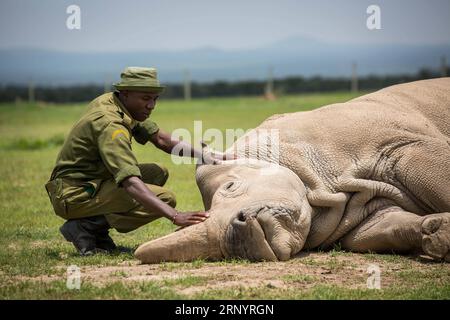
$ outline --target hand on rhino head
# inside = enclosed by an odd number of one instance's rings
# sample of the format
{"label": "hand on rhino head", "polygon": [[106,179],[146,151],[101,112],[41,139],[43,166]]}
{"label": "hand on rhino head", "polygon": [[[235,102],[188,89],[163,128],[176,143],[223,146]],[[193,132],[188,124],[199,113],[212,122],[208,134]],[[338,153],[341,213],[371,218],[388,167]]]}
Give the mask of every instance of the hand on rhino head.
{"label": "hand on rhino head", "polygon": [[208,145],[204,142],[202,140],[201,145],[202,148],[201,153],[201,157],[199,160],[198,167],[199,165],[210,164],[221,164],[226,160],[232,160],[236,159],[236,155],[231,153],[225,153],[210,149]]}
{"label": "hand on rhino head", "polygon": [[135,256],[144,263],[155,263],[163,261],[189,261],[197,258],[218,259],[233,257],[245,258],[251,260],[287,260],[302,249],[310,228],[312,210],[307,200],[305,187],[297,175],[287,168],[261,161],[234,160],[223,162],[219,165],[202,165],[197,167],[196,177],[206,210],[209,210],[210,218],[203,223],[185,228],[179,231],[141,245],[135,252]]}

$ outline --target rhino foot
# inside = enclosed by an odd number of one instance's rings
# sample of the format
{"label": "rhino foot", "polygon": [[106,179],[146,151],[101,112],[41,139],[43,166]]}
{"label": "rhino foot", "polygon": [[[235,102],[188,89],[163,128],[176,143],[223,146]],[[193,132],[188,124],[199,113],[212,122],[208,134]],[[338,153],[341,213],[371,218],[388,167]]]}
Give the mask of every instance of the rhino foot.
{"label": "rhino foot", "polygon": [[443,259],[448,262],[450,262],[450,213],[440,213],[438,214],[434,214],[427,217],[425,219],[422,223],[421,229],[422,235],[422,248],[425,253],[433,258],[437,260]]}

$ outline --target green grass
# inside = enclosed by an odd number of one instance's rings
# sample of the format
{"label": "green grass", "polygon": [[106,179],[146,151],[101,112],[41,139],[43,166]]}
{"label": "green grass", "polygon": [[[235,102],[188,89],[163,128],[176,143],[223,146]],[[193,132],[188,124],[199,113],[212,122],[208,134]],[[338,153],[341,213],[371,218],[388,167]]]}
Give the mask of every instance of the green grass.
{"label": "green grass", "polygon": [[[173,299],[182,298],[217,299],[248,298],[265,299],[340,298],[424,298],[449,297],[449,283],[438,285],[429,279],[431,284],[409,291],[407,287],[389,288],[382,292],[356,291],[342,287],[324,286],[317,277],[296,275],[279,279],[292,284],[310,283],[313,287],[304,291],[275,288],[227,288],[207,290],[192,296],[181,295],[174,289],[199,286],[210,280],[207,273],[204,277],[187,275],[183,278],[172,280],[137,282],[124,281],[132,275],[129,270],[116,272],[103,287],[83,282],[82,290],[71,291],[66,288],[64,280],[40,282],[29,278],[40,276],[64,276],[66,267],[73,264],[80,266],[115,266],[134,261],[132,253],[123,253],[112,255],[99,255],[84,258],[77,255],[72,245],[64,241],[58,230],[63,221],[53,213],[44,186],[53,168],[56,157],[64,138],[85,109],[88,104],[64,105],[43,104],[29,105],[2,104],[0,108],[0,195],[0,299],[84,299],[98,298],[113,299]],[[152,117],[164,130],[170,132],[177,128],[186,128],[192,133],[194,120],[203,120],[203,130],[214,128],[221,130],[240,128],[247,129],[255,127],[272,114],[309,110],[328,104],[346,101],[355,96],[348,93],[314,94],[283,97],[275,101],[267,101],[260,98],[203,99],[189,101],[160,101]],[[200,194],[195,184],[194,165],[174,165],[169,156],[149,145],[145,146],[134,144],[134,150],[140,162],[160,162],[167,166],[170,172],[167,187],[176,193],[179,211],[203,210]],[[168,220],[160,219],[128,234],[111,233],[117,244],[132,249],[144,242],[172,232],[175,228]],[[320,266],[339,271],[345,266],[333,259],[345,254],[337,247],[330,253],[330,260],[324,264],[305,258],[300,263],[311,267]],[[160,265],[160,270],[166,272],[187,268],[202,270],[211,264],[201,260],[188,263],[165,263]],[[212,264],[217,267],[251,266],[250,261],[230,259]],[[403,281],[418,274],[403,274],[398,278]],[[368,260],[385,259],[370,254]]]}
{"label": "green grass", "polygon": [[450,284],[448,284],[438,287],[427,285],[413,288],[409,287],[393,287],[386,289],[379,290],[369,289],[351,289],[340,286],[334,286],[319,284],[311,288],[302,290],[296,289],[284,289],[272,288],[269,286],[253,288],[239,287],[231,289],[221,290],[213,290],[195,295],[193,299],[265,299],[272,300],[276,299],[315,300],[333,300],[344,299],[348,300],[367,299],[387,299],[391,300],[406,299],[449,299]]}
{"label": "green grass", "polygon": [[44,283],[25,281],[12,286],[5,287],[0,290],[0,299],[162,299],[242,299],[285,299],[308,300],[315,299],[326,300],[349,299],[353,300],[362,299],[448,299],[449,283],[439,287],[426,285],[414,288],[404,287],[395,287],[382,290],[360,289],[352,289],[336,286],[331,286],[319,284],[309,289],[301,290],[272,288],[268,286],[254,288],[238,287],[230,289],[212,290],[195,294],[191,296],[180,294],[170,287],[179,283],[165,283],[151,281],[132,283],[126,283],[118,281],[113,281],[104,286],[100,287],[82,283],[80,290],[67,290],[65,281],[56,281]]}
{"label": "green grass", "polygon": [[185,297],[166,287],[161,287],[160,282],[149,281],[128,285],[120,281],[113,281],[101,287],[88,284],[82,284],[79,290],[75,289],[71,290],[67,289],[65,281],[55,281],[46,283],[40,282],[24,281],[11,286],[3,287],[0,291],[0,299],[79,299],[83,300],[100,299],[181,299]]}
{"label": "green grass", "polygon": [[162,285],[170,287],[174,286],[183,287],[188,287],[198,285],[206,284],[208,279],[208,277],[191,276],[185,276],[187,277],[183,277],[175,279],[167,279],[163,281],[162,280]]}

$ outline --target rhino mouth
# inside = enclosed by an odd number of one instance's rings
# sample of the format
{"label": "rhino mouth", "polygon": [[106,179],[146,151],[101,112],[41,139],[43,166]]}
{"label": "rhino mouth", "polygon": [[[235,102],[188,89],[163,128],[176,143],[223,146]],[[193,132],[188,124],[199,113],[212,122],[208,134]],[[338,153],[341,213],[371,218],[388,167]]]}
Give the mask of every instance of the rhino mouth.
{"label": "rhino mouth", "polygon": [[296,219],[300,214],[300,209],[293,205],[288,206],[275,204],[273,205],[257,205],[248,207],[239,211],[233,218],[225,234],[225,245],[224,252],[226,256],[230,256],[248,259],[252,261],[260,261],[265,260],[269,261],[284,260],[289,259],[292,253],[292,234],[295,233],[295,223]]}

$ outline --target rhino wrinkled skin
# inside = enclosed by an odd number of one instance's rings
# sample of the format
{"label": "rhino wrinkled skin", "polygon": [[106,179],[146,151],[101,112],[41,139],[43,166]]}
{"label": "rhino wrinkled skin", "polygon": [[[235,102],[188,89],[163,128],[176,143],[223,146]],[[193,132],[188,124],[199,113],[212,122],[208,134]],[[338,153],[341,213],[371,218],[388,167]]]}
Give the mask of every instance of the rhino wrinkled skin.
{"label": "rhino wrinkled skin", "polygon": [[[196,177],[206,210],[210,210],[210,218],[203,223],[188,227],[142,245],[135,252],[135,257],[144,263],[157,263],[163,261],[187,261],[199,258],[215,260],[234,257],[249,259],[253,261],[274,261],[291,259],[303,249],[329,248],[338,243],[346,250],[357,252],[392,252],[425,254],[437,260],[450,260],[450,78],[441,78],[397,85],[341,103],[325,106],[312,111],[275,115],[241,138],[226,152],[236,154],[239,158],[214,165],[197,166]],[[277,129],[279,142],[266,138],[264,143],[258,140],[259,133]],[[273,143],[279,143],[278,152],[266,152],[273,149]]]}

